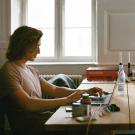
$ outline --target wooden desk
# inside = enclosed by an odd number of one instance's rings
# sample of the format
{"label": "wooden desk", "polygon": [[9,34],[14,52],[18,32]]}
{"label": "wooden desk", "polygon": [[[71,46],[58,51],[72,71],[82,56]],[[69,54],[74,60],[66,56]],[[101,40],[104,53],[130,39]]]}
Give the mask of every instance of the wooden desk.
{"label": "wooden desk", "polygon": [[130,119],[130,127],[131,129],[135,129],[135,81],[134,81],[128,84],[128,91],[129,101],[129,105]]}
{"label": "wooden desk", "polygon": [[[119,95],[118,91],[116,89],[112,98],[111,103],[117,104],[120,108],[120,112],[114,112],[108,113],[94,121],[90,121],[89,124],[89,132],[93,132],[93,130],[95,134],[98,135],[95,131],[98,131],[100,135],[108,135],[113,133],[113,130],[120,129],[130,129],[130,119],[128,99],[128,93],[127,86],[126,84],[125,89],[126,89],[124,95]],[[46,128],[49,130],[58,130],[63,129],[68,132],[70,131],[70,134],[75,134],[75,133],[80,135],[81,131],[83,134],[85,133],[88,126],[88,122],[79,122],[75,120],[75,119],[70,116],[72,116],[70,112],[66,112],[65,109],[67,107],[63,106],[59,108],[53,115],[45,124]],[[103,83],[99,84],[83,83],[79,86],[79,88],[84,88],[82,89],[89,88],[97,86],[95,87],[100,87],[106,90],[112,89],[114,87],[114,83],[104,84]],[[135,109],[131,111],[135,112]],[[135,98],[133,99],[135,103]],[[135,117],[134,119],[134,124],[135,122]],[[134,86],[135,88],[135,85],[131,86],[133,87]],[[101,133],[100,131],[101,129]],[[134,94],[135,96],[135,93]],[[106,132],[103,132],[104,131]]]}

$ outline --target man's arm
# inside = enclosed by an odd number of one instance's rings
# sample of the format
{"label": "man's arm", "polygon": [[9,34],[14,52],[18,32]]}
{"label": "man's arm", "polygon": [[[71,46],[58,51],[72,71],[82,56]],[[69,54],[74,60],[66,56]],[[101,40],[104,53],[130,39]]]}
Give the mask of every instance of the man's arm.
{"label": "man's arm", "polygon": [[73,89],[65,87],[61,87],[54,85],[43,79],[42,78],[41,85],[42,92],[50,96],[55,97],[64,97],[69,95],[75,92],[76,90],[77,92],[77,89]]}
{"label": "man's arm", "polygon": [[19,108],[25,111],[32,112],[44,111],[48,110],[53,109],[60,106],[70,104],[75,101],[80,99],[81,95],[82,95],[81,91],[74,92],[74,93],[69,95],[69,96],[61,98],[51,99],[47,99],[33,98],[28,95],[23,89],[21,86],[20,89],[16,91],[10,95],[11,100],[17,104]]}
{"label": "man's arm", "polygon": [[81,91],[83,93],[85,92],[91,95],[96,95],[94,94],[99,93],[101,97],[102,93],[102,89],[97,87],[95,87],[87,89],[73,89],[65,87],[60,87],[52,84],[43,79],[41,82],[41,86],[42,92],[50,96],[55,97],[64,97],[69,95],[75,92],[76,91]]}

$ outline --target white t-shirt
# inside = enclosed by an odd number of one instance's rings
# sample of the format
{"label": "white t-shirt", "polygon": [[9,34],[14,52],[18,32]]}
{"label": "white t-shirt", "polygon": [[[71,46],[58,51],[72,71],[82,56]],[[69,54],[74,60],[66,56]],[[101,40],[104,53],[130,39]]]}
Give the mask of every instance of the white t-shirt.
{"label": "white t-shirt", "polygon": [[39,75],[37,70],[35,68],[25,65],[18,66],[13,62],[6,62],[2,67],[0,71],[0,73],[2,80],[1,79],[2,85],[2,89],[0,91],[0,96],[6,96],[17,90],[19,90],[19,87],[22,87],[26,93],[30,96],[34,98],[42,98],[42,94],[41,89],[40,82],[42,79]]}

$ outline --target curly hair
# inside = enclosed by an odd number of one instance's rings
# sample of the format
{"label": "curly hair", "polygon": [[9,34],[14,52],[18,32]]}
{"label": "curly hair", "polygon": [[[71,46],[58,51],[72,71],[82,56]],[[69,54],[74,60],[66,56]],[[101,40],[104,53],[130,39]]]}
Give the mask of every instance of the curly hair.
{"label": "curly hair", "polygon": [[42,36],[43,35],[42,31],[39,30],[28,26],[22,26],[18,28],[17,28],[14,32],[10,37],[8,49],[6,55],[7,59],[10,61],[18,60],[24,57],[26,52],[30,49],[35,47]]}

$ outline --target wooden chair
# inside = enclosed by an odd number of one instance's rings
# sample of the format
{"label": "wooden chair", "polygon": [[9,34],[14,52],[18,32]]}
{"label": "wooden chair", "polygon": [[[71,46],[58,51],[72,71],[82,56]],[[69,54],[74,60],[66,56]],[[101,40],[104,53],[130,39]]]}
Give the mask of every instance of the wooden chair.
{"label": "wooden chair", "polygon": [[8,119],[7,118],[6,111],[6,107],[4,103],[4,100],[2,99],[0,99],[0,135],[11,135],[12,134],[11,131],[10,125]]}
{"label": "wooden chair", "polygon": [[[46,130],[44,126],[45,121],[52,115],[52,112],[41,112],[43,113],[35,112],[30,112],[18,111],[11,108],[13,107],[9,107],[10,103],[7,98],[3,99],[0,99],[0,135],[31,135],[38,135],[43,132],[43,135],[46,131]],[[6,125],[5,119],[5,115],[7,117],[9,125],[10,125],[10,132],[5,130],[6,129],[5,125]]]}
{"label": "wooden chair", "polygon": [[5,126],[5,112],[3,104],[1,100],[0,101],[0,135],[4,135],[4,131],[5,129],[4,130]]}

